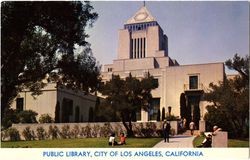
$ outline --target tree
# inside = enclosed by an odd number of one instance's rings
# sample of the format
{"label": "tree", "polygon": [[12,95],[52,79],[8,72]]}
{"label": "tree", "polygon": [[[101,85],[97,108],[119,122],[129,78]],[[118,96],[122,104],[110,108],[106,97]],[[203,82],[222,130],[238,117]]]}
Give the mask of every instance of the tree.
{"label": "tree", "polygon": [[59,123],[60,121],[60,103],[61,102],[57,101],[55,109],[55,123]]}
{"label": "tree", "polygon": [[106,96],[107,96],[105,104],[111,104],[110,102],[112,101],[112,107],[116,109],[116,111],[120,114],[118,114],[121,119],[123,124],[127,131],[128,136],[133,136],[132,122],[134,118],[134,115],[135,111],[139,111],[142,109],[141,108],[147,111],[149,108],[150,104],[152,100],[151,90],[157,88],[158,86],[155,82],[153,77],[149,75],[141,80],[138,79],[134,77],[133,78],[131,74],[124,80],[122,80],[119,75],[112,75],[112,79],[104,84],[101,89],[101,93]]}
{"label": "tree", "polygon": [[186,102],[186,98],[184,93],[181,93],[180,98],[180,112],[181,118],[187,118],[187,109]]}
{"label": "tree", "polygon": [[[229,137],[248,137],[249,130],[249,64],[249,57],[241,58],[236,54],[232,61],[231,59],[226,61],[226,64],[230,69],[234,69],[240,73],[234,79],[226,79],[222,82],[217,85],[213,84],[210,84],[210,92],[205,94],[205,99],[213,104],[207,106],[208,113],[205,115],[205,119],[209,124],[214,125],[219,125],[223,129],[229,131]],[[224,120],[222,121],[218,120],[214,115],[217,115]]]}
{"label": "tree", "polygon": [[157,121],[160,121],[160,109],[158,109],[157,114]]}
{"label": "tree", "polygon": [[162,110],[162,121],[166,120],[165,119],[165,115],[166,115],[165,111],[165,107],[163,107]]}
{"label": "tree", "polygon": [[[1,19],[2,23],[1,34],[2,39],[1,66],[1,113],[4,114],[9,109],[10,105],[19,92],[26,88],[33,92],[34,95],[41,94],[40,89],[46,85],[43,80],[55,82],[60,86],[65,85],[73,89],[80,89],[87,92],[95,90],[98,82],[100,67],[93,56],[89,45],[84,39],[89,36],[84,32],[87,25],[91,26],[97,17],[97,13],[92,12],[93,8],[89,2],[69,2],[65,1],[59,2],[16,2],[6,1],[1,3]],[[80,46],[82,50],[80,53],[75,50],[76,46]]]}

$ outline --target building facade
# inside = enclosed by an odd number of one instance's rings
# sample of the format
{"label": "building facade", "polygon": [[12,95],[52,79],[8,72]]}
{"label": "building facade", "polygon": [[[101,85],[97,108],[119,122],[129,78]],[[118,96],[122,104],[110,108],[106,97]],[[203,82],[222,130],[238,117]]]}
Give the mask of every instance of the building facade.
{"label": "building facade", "polygon": [[208,104],[202,99],[204,91],[206,92],[210,83],[218,83],[219,81],[223,81],[225,74],[223,63],[196,64],[186,65],[179,65],[177,61],[169,57],[168,48],[168,38],[156,20],[147,9],[144,5],[134,15],[134,16],[127,20],[123,28],[118,31],[119,37],[117,59],[113,60],[113,64],[105,64],[101,75],[104,83],[112,78],[112,74],[118,75],[122,78],[129,76],[129,74],[138,78],[142,78],[149,72],[158,82],[158,88],[152,91],[153,99],[151,106],[151,110],[147,111],[142,110],[137,117],[138,117],[137,121],[155,121],[157,116],[157,112],[161,111],[165,109],[167,115],[169,114],[180,117],[180,99],[181,95],[184,95],[187,107],[190,107],[192,119],[193,114],[197,114],[196,112],[198,109],[201,119],[206,111],[204,107]]}
{"label": "building facade", "polygon": [[24,91],[20,92],[16,99],[12,104],[12,108],[19,110],[17,111],[28,110],[32,110],[38,113],[37,119],[43,114],[49,114],[54,120],[57,113],[59,123],[78,122],[89,122],[89,112],[93,111],[96,104],[96,96],[91,95],[87,95],[80,91],[78,92],[68,89],[61,88],[57,88],[55,83],[49,83],[46,87],[41,90],[42,94],[35,97],[32,96],[30,91]]}

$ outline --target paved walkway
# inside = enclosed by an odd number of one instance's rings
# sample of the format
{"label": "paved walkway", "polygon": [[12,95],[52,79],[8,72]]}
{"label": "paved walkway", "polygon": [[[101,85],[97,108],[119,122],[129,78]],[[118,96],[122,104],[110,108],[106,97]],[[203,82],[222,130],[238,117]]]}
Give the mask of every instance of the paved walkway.
{"label": "paved walkway", "polygon": [[170,143],[165,143],[164,140],[163,140],[155,145],[154,148],[193,148],[193,143],[192,145],[193,140],[195,137],[196,136],[180,135],[176,135],[172,137],[170,137],[169,142]]}

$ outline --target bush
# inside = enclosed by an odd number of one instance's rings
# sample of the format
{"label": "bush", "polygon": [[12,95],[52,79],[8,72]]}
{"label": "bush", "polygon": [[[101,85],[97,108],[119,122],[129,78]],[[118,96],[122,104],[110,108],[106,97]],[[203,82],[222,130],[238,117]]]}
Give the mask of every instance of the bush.
{"label": "bush", "polygon": [[48,114],[42,114],[39,119],[39,123],[53,123],[54,122],[52,117]]}
{"label": "bush", "polygon": [[178,120],[178,117],[177,117],[173,115],[169,115],[171,116],[167,116],[166,119],[169,121],[173,121]]}
{"label": "bush", "polygon": [[36,131],[37,129],[37,136],[39,140],[44,140],[46,136],[46,133],[43,127],[37,127]]}
{"label": "bush", "polygon": [[33,130],[30,129],[30,127],[27,127],[23,130],[22,135],[24,136],[25,140],[34,140],[35,139],[35,135]]}
{"label": "bush", "polygon": [[5,135],[10,138],[10,141],[19,141],[20,140],[20,136],[19,132],[16,128],[10,127],[12,128],[8,128],[6,131]]}
{"label": "bush", "polygon": [[93,129],[92,127],[92,137],[97,137],[98,135],[99,132],[100,134],[100,127],[97,123],[97,125],[94,125]]}
{"label": "bush", "polygon": [[64,125],[62,128],[62,132],[61,130],[60,135],[63,139],[70,138],[70,126],[68,125]]}
{"label": "bush", "polygon": [[110,123],[105,123],[104,126],[103,125],[100,129],[100,136],[103,137],[108,137],[111,131],[112,131],[112,127],[111,127]]}
{"label": "bush", "polygon": [[89,124],[87,126],[82,128],[83,130],[82,129],[84,137],[90,138],[91,136],[91,128]]}
{"label": "bush", "polygon": [[51,137],[53,139],[57,139],[58,137],[59,130],[57,126],[54,126],[54,127],[50,125],[49,128],[48,134],[50,138]]}
{"label": "bush", "polygon": [[71,135],[72,136],[70,137],[77,138],[80,132],[79,126],[77,125],[76,124],[72,130]]}
{"label": "bush", "polygon": [[31,110],[25,110],[20,112],[17,114],[17,115],[19,119],[20,122],[23,123],[37,123],[36,116],[39,114]]}
{"label": "bush", "polygon": [[7,129],[8,128],[12,126],[12,123],[19,123],[19,119],[18,119],[16,110],[12,109],[7,109],[9,110],[5,111],[2,121],[1,126],[1,130]]}

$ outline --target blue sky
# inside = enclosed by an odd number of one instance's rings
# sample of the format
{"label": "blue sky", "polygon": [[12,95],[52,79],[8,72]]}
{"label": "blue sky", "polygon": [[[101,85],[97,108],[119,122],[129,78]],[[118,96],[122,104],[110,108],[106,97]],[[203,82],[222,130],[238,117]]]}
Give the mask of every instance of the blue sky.
{"label": "blue sky", "polygon": [[[205,2],[201,1],[191,2],[179,1],[175,2],[161,1],[148,1],[145,5],[158,22],[168,37],[169,42],[169,56],[178,61],[180,65],[221,62],[233,57],[235,53],[237,53],[244,56],[249,54],[249,2],[243,2],[230,1],[222,2],[217,1],[213,2]],[[91,43],[93,54],[102,65],[112,63],[113,59],[117,59],[118,35],[118,30],[123,28],[124,23],[137,12],[144,3],[141,1],[92,1],[93,8],[99,15],[99,17],[95,23],[93,28],[88,29],[87,32],[91,37],[86,40]]]}

